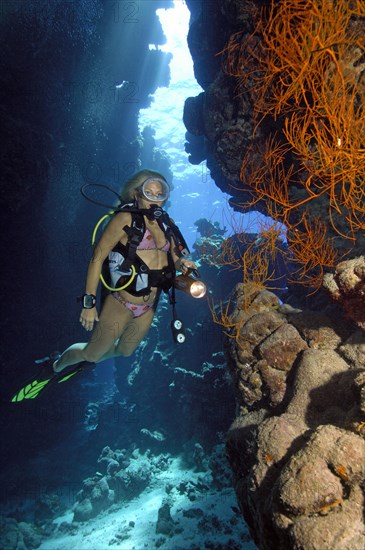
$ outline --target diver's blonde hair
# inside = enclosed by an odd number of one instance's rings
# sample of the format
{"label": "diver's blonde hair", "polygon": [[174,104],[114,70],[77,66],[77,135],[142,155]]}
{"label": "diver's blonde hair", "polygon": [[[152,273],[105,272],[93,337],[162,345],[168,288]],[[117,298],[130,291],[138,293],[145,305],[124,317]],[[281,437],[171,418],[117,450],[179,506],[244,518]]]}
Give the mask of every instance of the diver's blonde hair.
{"label": "diver's blonde hair", "polygon": [[135,190],[142,186],[143,183],[149,178],[156,178],[161,179],[167,183],[166,178],[160,173],[156,171],[148,169],[143,169],[136,173],[127,180],[123,186],[120,193],[120,197],[122,201],[129,202],[135,198]]}

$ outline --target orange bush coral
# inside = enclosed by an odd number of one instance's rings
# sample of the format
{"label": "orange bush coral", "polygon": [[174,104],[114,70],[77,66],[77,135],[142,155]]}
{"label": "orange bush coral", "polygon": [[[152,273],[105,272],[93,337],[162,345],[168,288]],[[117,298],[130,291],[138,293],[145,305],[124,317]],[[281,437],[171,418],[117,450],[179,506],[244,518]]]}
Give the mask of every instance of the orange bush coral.
{"label": "orange bush coral", "polygon": [[[219,253],[213,248],[210,256],[208,247],[200,258],[203,262],[217,266],[225,266],[233,270],[239,270],[242,274],[242,281],[245,291],[242,301],[242,307],[245,312],[250,308],[257,294],[268,286],[272,289],[281,289],[285,288],[284,275],[275,274],[275,262],[278,255],[284,256],[282,234],[282,228],[277,224],[270,222],[266,227],[262,225],[257,234],[249,233],[242,231],[236,234],[234,238],[230,237],[223,241]],[[209,304],[214,322],[223,326],[228,329],[227,336],[233,332],[235,338],[239,338],[239,326],[230,319],[229,310],[229,303],[225,305],[221,303],[217,308],[212,300]]]}
{"label": "orange bush coral", "polygon": [[290,251],[293,253],[293,262],[299,265],[294,282],[302,284],[309,288],[318,289],[322,283],[324,274],[324,269],[334,267],[337,259],[337,254],[334,248],[332,240],[327,238],[326,224],[319,219],[304,215],[298,224],[298,228],[294,228],[288,235],[288,243]]}
{"label": "orange bush coral", "polygon": [[[253,34],[245,38],[241,32],[232,36],[225,50],[225,70],[237,78],[238,90],[251,92],[257,124],[268,114],[282,126],[282,137],[271,136],[265,145],[255,155],[251,149],[245,153],[240,174],[241,179],[252,187],[254,193],[251,206],[256,200],[265,200],[269,215],[284,223],[288,226],[288,243],[299,266],[299,283],[320,285],[324,268],[333,266],[335,255],[333,244],[323,236],[325,224],[311,219],[311,209],[304,207],[317,201],[328,210],[329,221],[340,236],[354,240],[365,228],[365,120],[363,104],[365,97],[365,47],[364,28],[365,2],[343,0],[324,2],[320,0],[282,0],[278,2],[272,1],[270,8],[262,11]],[[308,243],[317,247],[317,253],[311,252],[310,258]],[[318,272],[313,278],[309,272],[315,267]],[[257,162],[258,154],[263,162]]]}

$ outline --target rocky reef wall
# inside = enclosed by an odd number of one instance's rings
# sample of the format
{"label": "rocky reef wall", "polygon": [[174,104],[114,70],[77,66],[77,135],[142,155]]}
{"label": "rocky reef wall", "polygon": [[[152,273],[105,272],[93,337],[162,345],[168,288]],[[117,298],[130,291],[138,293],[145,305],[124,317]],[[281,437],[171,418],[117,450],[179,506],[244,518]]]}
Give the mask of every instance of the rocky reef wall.
{"label": "rocky reef wall", "polygon": [[242,302],[246,289],[239,285],[235,289],[235,308],[230,318],[232,325],[226,347],[228,365],[235,389],[239,412],[228,433],[227,448],[229,460],[234,474],[234,482],[238,500],[258,547],[266,550],[281,548],[361,549],[364,545],[364,501],[365,435],[364,431],[365,393],[365,334],[344,321],[340,313],[333,308],[320,312],[300,310],[280,302],[272,292],[263,291],[254,295],[250,308],[244,309]]}
{"label": "rocky reef wall", "polygon": [[[364,216],[363,198],[364,160],[362,156],[362,108],[364,96],[362,57],[365,47],[362,37],[365,20],[365,13],[361,3],[336,5],[335,13],[314,0],[303,6],[292,1],[280,2],[222,0],[218,2],[195,2],[188,42],[194,61],[196,78],[205,91],[197,96],[186,98],[184,120],[187,130],[186,148],[194,165],[205,161],[216,184],[231,196],[230,205],[240,212],[258,211],[286,225],[288,244],[300,268],[296,277],[303,284],[309,272],[322,266],[330,270],[345,254],[347,258],[364,254],[363,224]],[[338,42],[331,55],[330,34],[342,35],[341,48]],[[346,97],[347,112],[344,116],[335,97]],[[321,48],[315,40],[324,41],[323,32],[328,39],[328,47]],[[305,252],[306,242],[311,242],[312,253]],[[342,122],[345,118],[352,130],[346,129]],[[320,37],[316,35],[312,28],[321,28]],[[320,57],[323,50],[329,57]]]}
{"label": "rocky reef wall", "polygon": [[[184,114],[187,136],[186,148],[194,165],[205,160],[217,185],[232,196],[231,205],[241,211],[255,210],[278,219],[285,220],[289,245],[295,242],[309,251],[304,261],[308,267],[314,258],[310,251],[321,251],[316,257],[317,291],[324,279],[325,289],[308,296],[309,290],[298,284],[281,297],[251,283],[248,277],[231,292],[227,289],[227,301],[216,314],[216,319],[228,334],[226,345],[227,363],[232,379],[239,412],[227,435],[227,450],[240,509],[260,550],[293,548],[351,550],[364,548],[364,467],[365,463],[364,426],[365,335],[363,331],[364,291],[364,247],[362,231],[343,229],[349,221],[341,207],[336,215],[337,229],[328,214],[328,202],[321,200],[303,208],[290,208],[304,198],[303,182],[308,175],[304,166],[302,173],[304,180],[286,188],[285,169],[266,181],[277,181],[276,191],[270,198],[257,190],[266,185],[264,176],[255,187],[248,185],[258,167],[269,167],[272,157],[263,155],[263,145],[273,135],[282,137],[286,117],[270,112],[270,90],[263,96],[252,75],[262,84],[265,76],[259,69],[266,50],[260,48],[260,39],[270,43],[270,35],[259,15],[263,6],[267,8],[265,15],[275,25],[276,10],[296,10],[296,2],[241,2],[237,0],[187,2],[192,11],[189,45],[195,64],[196,77],[204,89],[200,95],[186,100]],[[340,32],[358,29],[365,23],[363,9],[359,3],[353,4],[354,13],[347,14],[345,3],[337,15],[347,19]],[[279,196],[288,190],[288,216],[283,216]],[[228,70],[225,55],[235,57]],[[360,202],[359,224],[363,224],[364,213]],[[344,252],[353,260],[338,262]],[[333,246],[334,256],[329,259],[327,246]],[[355,56],[349,41],[347,56]],[[285,161],[287,169],[294,160],[288,156]],[[310,7],[319,4],[311,1],[306,7],[309,17]],[[360,167],[357,176],[362,182],[363,172]],[[321,222],[310,225],[318,215]],[[228,315],[228,300],[233,308]],[[300,243],[299,235],[307,235]],[[347,239],[346,230],[354,239]],[[363,96],[361,90],[355,100]]]}

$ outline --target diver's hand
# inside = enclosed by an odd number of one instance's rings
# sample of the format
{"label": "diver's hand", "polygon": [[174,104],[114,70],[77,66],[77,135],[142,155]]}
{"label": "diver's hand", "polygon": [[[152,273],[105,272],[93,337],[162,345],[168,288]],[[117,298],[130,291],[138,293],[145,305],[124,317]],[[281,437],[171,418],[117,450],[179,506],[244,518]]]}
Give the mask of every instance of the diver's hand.
{"label": "diver's hand", "polygon": [[185,274],[190,270],[195,270],[198,268],[197,267],[193,261],[185,259],[180,259],[179,262],[178,269],[181,270],[182,273]]}
{"label": "diver's hand", "polygon": [[85,330],[89,331],[93,330],[95,322],[99,321],[98,313],[96,309],[96,308],[89,309],[83,308],[81,311],[80,318],[80,322],[85,329]]}

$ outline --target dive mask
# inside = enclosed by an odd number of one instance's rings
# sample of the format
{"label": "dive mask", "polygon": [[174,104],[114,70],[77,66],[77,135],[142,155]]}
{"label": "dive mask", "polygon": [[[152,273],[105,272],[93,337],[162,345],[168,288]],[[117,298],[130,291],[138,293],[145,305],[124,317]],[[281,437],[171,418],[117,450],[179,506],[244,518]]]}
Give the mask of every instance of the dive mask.
{"label": "dive mask", "polygon": [[147,179],[146,179],[142,185],[139,189],[140,195],[144,198],[151,202],[164,202],[169,198],[170,189],[166,181],[160,178],[156,177],[152,177]]}

